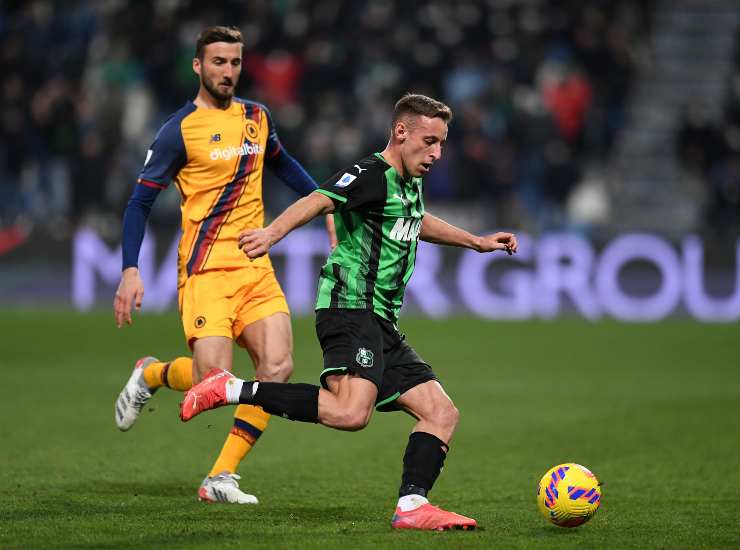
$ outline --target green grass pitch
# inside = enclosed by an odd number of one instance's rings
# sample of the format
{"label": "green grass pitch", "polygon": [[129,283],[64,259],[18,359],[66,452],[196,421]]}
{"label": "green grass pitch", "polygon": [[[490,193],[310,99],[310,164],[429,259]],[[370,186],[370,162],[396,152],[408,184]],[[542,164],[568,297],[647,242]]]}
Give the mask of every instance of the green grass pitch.
{"label": "green grass pitch", "polygon": [[[147,353],[170,359],[185,351],[177,316],[138,315],[132,328],[115,329],[111,313],[2,311],[0,315],[0,495],[0,547],[155,548],[235,547],[254,548],[717,548],[740,547],[740,338],[737,325],[701,325],[680,321],[651,325],[589,324],[581,321],[493,323],[464,318],[441,321],[403,319],[400,326],[423,357],[431,363],[461,411],[461,421],[443,472],[431,495],[433,502],[477,519],[483,530],[440,533],[394,532],[389,527],[401,471],[401,459],[412,420],[404,414],[375,414],[368,429],[358,433],[344,433],[276,418],[241,469],[243,488],[260,496],[259,506],[207,505],[196,501],[196,489],[217,454],[231,421],[226,408],[200,417],[185,426],[177,418],[178,393],[159,391],[130,433],[119,433],[114,424],[113,403],[136,358]],[[548,525],[535,506],[535,487],[541,475],[553,465],[570,460],[589,466],[603,482],[603,504],[590,523],[574,530]],[[294,321],[296,369],[293,380],[315,382],[322,365],[311,318]],[[248,375],[252,369],[245,353],[238,350],[235,371]]]}

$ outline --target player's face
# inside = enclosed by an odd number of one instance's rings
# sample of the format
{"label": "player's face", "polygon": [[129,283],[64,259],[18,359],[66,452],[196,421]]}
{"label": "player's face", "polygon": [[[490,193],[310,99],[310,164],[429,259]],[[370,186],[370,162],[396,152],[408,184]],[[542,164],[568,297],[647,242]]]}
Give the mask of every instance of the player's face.
{"label": "player's face", "polygon": [[419,177],[425,175],[429,170],[434,162],[441,158],[443,147],[447,138],[448,128],[446,122],[438,117],[431,118],[419,114],[405,122],[401,121],[397,123],[395,131],[400,142],[400,153],[406,175],[412,177]]}
{"label": "player's face", "polygon": [[230,100],[233,96],[235,88],[238,82],[241,70],[242,54],[242,45],[238,43],[216,42],[204,46],[202,63],[197,57],[193,65],[195,71],[200,77],[201,85],[216,99],[222,101]]}

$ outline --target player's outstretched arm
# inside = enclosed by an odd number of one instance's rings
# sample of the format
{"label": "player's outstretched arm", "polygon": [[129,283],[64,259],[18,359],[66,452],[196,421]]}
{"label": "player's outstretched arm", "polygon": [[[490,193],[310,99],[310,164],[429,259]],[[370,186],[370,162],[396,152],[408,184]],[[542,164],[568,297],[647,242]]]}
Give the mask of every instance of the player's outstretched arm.
{"label": "player's outstretched arm", "polygon": [[[285,149],[281,146],[275,155],[266,159],[266,162],[280,179],[287,185],[304,197],[309,195],[318,188],[313,179],[297,160],[290,156]],[[337,240],[333,217],[327,214],[326,221],[326,226],[330,244],[332,250],[337,246]]]}
{"label": "player's outstretched arm", "polygon": [[299,200],[289,207],[269,225],[262,229],[252,229],[244,231],[239,234],[239,246],[249,258],[257,258],[267,253],[271,247],[282,239],[292,230],[305,224],[320,214],[327,214],[334,211],[334,201],[322,193],[314,192]]}
{"label": "player's outstretched arm", "polygon": [[115,295],[113,305],[116,324],[119,328],[125,323],[131,326],[132,322],[131,311],[134,306],[138,312],[141,308],[144,292],[144,286],[138,271],[138,256],[145,231],[146,221],[156,198],[161,189],[137,183],[124,213],[123,226],[122,253],[122,268],[121,279]]}
{"label": "player's outstretched arm", "polygon": [[517,252],[517,243],[515,235],[511,233],[503,232],[482,236],[476,236],[441,219],[426,212],[423,218],[420,239],[431,243],[469,248],[481,252],[490,252],[498,250],[506,251],[510,255]]}

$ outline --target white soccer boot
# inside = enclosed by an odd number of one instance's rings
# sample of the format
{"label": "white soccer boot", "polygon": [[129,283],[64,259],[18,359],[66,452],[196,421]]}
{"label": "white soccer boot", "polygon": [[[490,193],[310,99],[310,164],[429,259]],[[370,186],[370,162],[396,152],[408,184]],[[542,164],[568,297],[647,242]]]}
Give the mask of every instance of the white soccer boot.
{"label": "white soccer boot", "polygon": [[137,419],[143,407],[152,396],[154,391],[149,388],[144,380],[143,373],[144,368],[150,364],[159,360],[154,357],[149,356],[139,359],[136,363],[129,379],[116,400],[115,409],[115,418],[117,427],[122,431],[126,431],[130,429]]}
{"label": "white soccer boot", "polygon": [[202,483],[198,491],[198,497],[200,501],[211,502],[243,504],[258,504],[258,499],[253,495],[247,494],[240,490],[238,482],[240,476],[236,474],[224,471],[214,476],[205,478]]}

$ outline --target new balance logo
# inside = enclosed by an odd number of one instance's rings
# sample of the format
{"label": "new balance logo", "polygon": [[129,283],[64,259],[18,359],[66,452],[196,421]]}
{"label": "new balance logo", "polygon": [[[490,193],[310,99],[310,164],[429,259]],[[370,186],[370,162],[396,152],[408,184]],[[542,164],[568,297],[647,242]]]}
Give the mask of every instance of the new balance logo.
{"label": "new balance logo", "polygon": [[392,239],[402,241],[408,241],[417,240],[421,229],[422,219],[408,218],[398,218],[395,224],[391,230],[389,236]]}
{"label": "new balance logo", "polygon": [[209,143],[219,142],[221,141],[221,137],[220,133],[216,133],[218,134],[213,134],[210,139]]}

